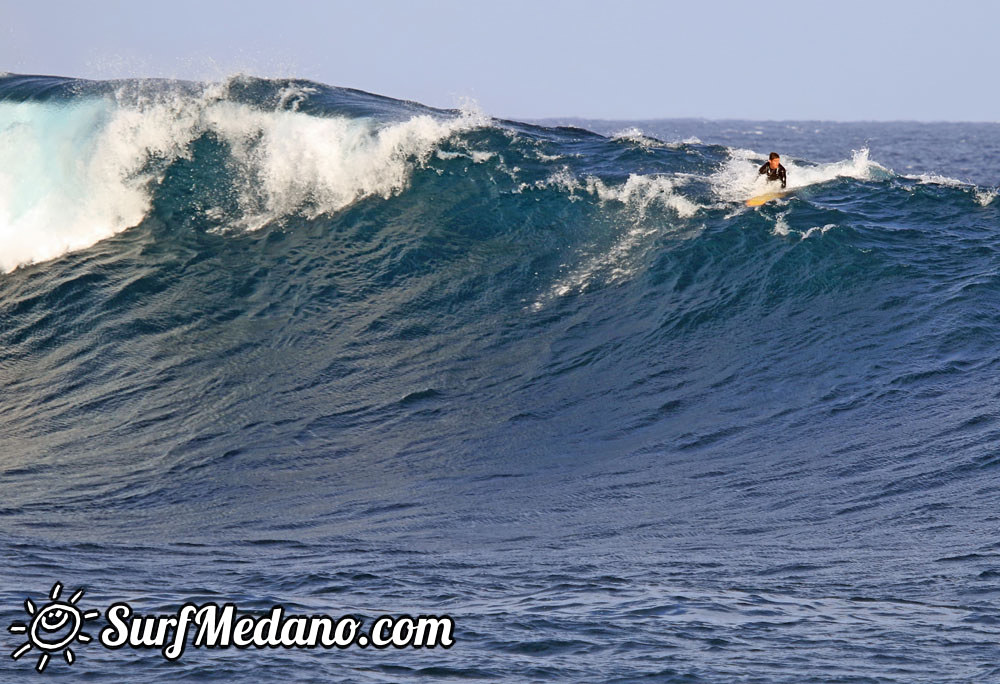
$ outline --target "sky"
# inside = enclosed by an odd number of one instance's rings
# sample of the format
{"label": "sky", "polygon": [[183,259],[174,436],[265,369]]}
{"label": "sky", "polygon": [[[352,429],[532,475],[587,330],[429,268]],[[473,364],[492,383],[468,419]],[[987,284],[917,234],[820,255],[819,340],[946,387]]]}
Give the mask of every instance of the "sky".
{"label": "sky", "polygon": [[95,78],[158,77],[218,80],[235,73],[306,78],[442,107],[454,107],[470,99],[489,115],[511,118],[575,117],[612,119],[705,118],[855,120],[1000,121],[1000,92],[993,79],[1000,60],[1000,1],[964,0],[931,3],[923,0],[750,1],[584,0],[406,0],[243,0],[239,2],[177,0],[158,2],[0,0],[0,71]]}

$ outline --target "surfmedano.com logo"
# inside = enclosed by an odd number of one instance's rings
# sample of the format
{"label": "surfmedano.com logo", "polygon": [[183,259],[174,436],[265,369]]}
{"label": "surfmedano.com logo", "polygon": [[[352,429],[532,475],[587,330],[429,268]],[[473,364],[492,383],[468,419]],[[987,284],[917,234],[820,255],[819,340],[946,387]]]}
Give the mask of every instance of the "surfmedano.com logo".
{"label": "surfmedano.com logo", "polygon": [[[194,648],[329,648],[345,649],[353,646],[361,648],[449,648],[453,645],[454,622],[449,615],[380,616],[365,630],[363,620],[349,615],[336,618],[326,615],[286,615],[284,606],[276,605],[266,614],[241,614],[235,604],[185,603],[175,614],[142,615],[135,613],[128,603],[116,601],[103,612],[108,625],[100,631],[98,641],[105,648],[115,650],[128,646],[134,649],[158,648],[167,660],[176,661],[182,656],[189,639]],[[14,621],[8,628],[11,633],[26,635],[27,639],[10,654],[15,661],[35,649],[40,651],[35,670],[43,673],[53,655],[61,653],[70,666],[77,659],[70,645],[90,642],[94,638],[82,631],[85,622],[101,616],[99,610],[83,611],[76,605],[85,592],[80,588],[66,601],[60,600],[62,585],[56,582],[51,589],[48,602],[40,608],[28,597],[23,604],[31,622]]]}
{"label": "surfmedano.com logo", "polygon": [[44,671],[52,655],[62,652],[68,665],[75,661],[75,654],[70,646],[75,640],[85,644],[93,639],[90,635],[82,631],[84,622],[98,617],[101,613],[96,610],[82,612],[76,604],[84,594],[84,589],[79,589],[66,601],[59,600],[62,590],[62,585],[56,581],[49,594],[49,602],[39,609],[30,598],[25,599],[24,606],[25,610],[31,618],[30,623],[16,621],[9,626],[8,630],[13,634],[26,634],[28,640],[17,648],[11,655],[15,661],[33,649],[41,650],[35,668],[39,673]]}

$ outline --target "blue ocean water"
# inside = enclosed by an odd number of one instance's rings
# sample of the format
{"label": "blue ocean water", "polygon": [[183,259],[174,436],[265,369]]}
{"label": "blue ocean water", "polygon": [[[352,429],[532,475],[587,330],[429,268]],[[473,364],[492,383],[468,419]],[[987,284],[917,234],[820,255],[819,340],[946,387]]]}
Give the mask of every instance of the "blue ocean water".
{"label": "blue ocean water", "polygon": [[[56,657],[39,676],[34,653],[0,664],[4,680],[369,682],[479,680],[530,682],[1000,682],[1000,512],[1000,246],[1000,124],[960,124],[694,121],[529,123],[494,119],[477,110],[447,111],[313,82],[239,77],[215,84],[147,80],[104,82],[8,75],[0,80],[0,612],[3,626],[25,619],[24,598],[41,604],[53,583],[86,590],[81,606],[101,609],[123,600],[144,614],[170,614],[183,603],[234,602],[243,610],[358,615],[451,615],[456,625],[451,649],[190,649],[175,663],[153,651],[78,645],[72,666]],[[766,185],[755,172],[771,150],[780,151],[793,194],[754,210],[742,203]],[[3,631],[5,654],[26,639]]]}

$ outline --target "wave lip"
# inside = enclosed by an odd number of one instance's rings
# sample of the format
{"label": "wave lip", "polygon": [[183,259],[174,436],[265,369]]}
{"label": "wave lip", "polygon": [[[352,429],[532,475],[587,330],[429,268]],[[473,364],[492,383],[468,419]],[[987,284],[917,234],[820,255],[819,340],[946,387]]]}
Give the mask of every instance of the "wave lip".
{"label": "wave lip", "polygon": [[[226,215],[228,226],[251,230],[293,213],[309,217],[335,212],[366,196],[388,197],[405,189],[413,166],[427,159],[440,141],[459,131],[489,125],[490,119],[472,108],[456,113],[417,111],[407,103],[387,117],[309,114],[299,109],[315,90],[300,86],[273,84],[263,104],[248,99],[240,79],[195,88],[190,84],[157,84],[157,88],[129,81],[113,89],[84,84],[78,97],[36,100],[25,97],[23,78],[17,96],[0,101],[0,271],[9,272],[21,265],[45,261],[92,245],[141,222],[153,204],[156,187],[174,162],[191,159],[195,142],[209,138],[226,149],[227,198],[240,208],[237,216],[207,205],[204,213]],[[54,87],[45,80],[43,91]]]}
{"label": "wave lip", "polygon": [[130,136],[123,120],[115,120],[103,102],[84,102],[59,107],[31,102],[12,104],[0,103],[0,270],[7,272],[22,264],[52,259],[66,252],[84,248],[138,223],[149,209],[148,179],[141,171],[150,155],[166,151],[154,148],[140,151],[139,144],[149,148],[152,142],[140,143]]}

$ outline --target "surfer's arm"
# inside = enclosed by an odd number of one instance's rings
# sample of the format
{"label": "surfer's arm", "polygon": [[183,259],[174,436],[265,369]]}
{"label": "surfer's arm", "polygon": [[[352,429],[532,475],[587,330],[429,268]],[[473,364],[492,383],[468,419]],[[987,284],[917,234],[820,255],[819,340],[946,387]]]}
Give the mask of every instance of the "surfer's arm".
{"label": "surfer's arm", "polygon": [[767,162],[760,167],[759,171],[759,175],[762,175],[766,173],[769,165]]}
{"label": "surfer's arm", "polygon": [[781,169],[780,176],[782,190],[786,188],[786,173],[784,167],[782,167]]}

